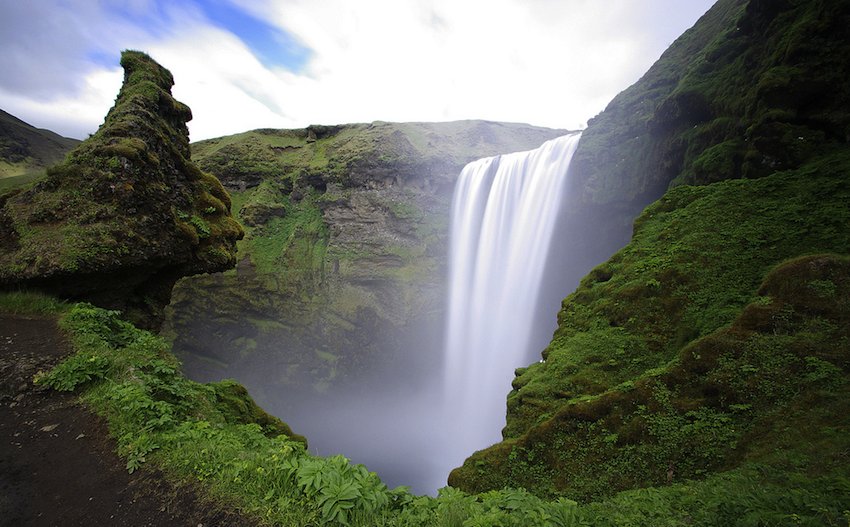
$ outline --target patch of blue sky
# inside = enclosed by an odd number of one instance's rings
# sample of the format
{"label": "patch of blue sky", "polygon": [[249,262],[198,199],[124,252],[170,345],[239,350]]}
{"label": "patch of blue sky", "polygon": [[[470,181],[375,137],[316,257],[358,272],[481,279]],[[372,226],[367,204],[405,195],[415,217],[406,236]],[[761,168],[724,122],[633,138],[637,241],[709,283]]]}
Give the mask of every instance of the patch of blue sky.
{"label": "patch of blue sky", "polygon": [[[280,67],[297,73],[303,69],[310,57],[311,51],[285,31],[239,8],[228,0],[193,0],[179,4],[184,8],[192,6],[212,24],[235,35],[249,48],[261,63],[268,67]],[[124,10],[119,7],[122,2],[107,2],[107,6],[115,13],[138,26],[142,26],[146,32],[155,36],[165,34],[167,29],[179,24],[179,20],[168,20],[168,12],[169,0],[148,0],[142,9]]]}
{"label": "patch of blue sky", "polygon": [[238,8],[226,0],[197,0],[197,4],[207,18],[214,24],[232,33],[245,43],[263,64],[269,67],[281,67],[294,72],[300,72],[310,58],[310,50],[300,44],[290,35],[284,31]]}
{"label": "patch of blue sky", "polygon": [[103,68],[110,69],[118,68],[120,60],[120,51],[116,50],[113,52],[109,52],[102,50],[88,50],[85,56],[87,62]]}

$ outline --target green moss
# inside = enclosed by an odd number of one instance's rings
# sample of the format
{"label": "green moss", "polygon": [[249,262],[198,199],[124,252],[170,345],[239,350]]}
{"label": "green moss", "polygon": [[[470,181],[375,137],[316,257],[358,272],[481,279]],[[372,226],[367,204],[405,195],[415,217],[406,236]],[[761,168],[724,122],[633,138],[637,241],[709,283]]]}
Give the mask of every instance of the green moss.
{"label": "green moss", "polygon": [[[850,156],[843,153],[821,158],[797,170],[780,172],[763,179],[727,181],[703,187],[675,187],[636,220],[633,241],[585,278],[576,292],[565,300],[553,340],[544,353],[545,361],[520,371],[508,400],[507,438],[537,452],[535,470],[555,469],[562,476],[542,477],[513,465],[487,475],[489,484],[519,484],[546,495],[597,496],[618,489],[664,483],[665,470],[650,468],[675,463],[677,473],[696,478],[734,462],[745,425],[736,412],[703,413],[722,400],[724,404],[756,405],[748,396],[790,404],[789,397],[800,392],[798,372],[805,370],[812,346],[823,346],[837,326],[835,320],[808,317],[802,327],[796,311],[785,311],[762,299],[753,302],[765,276],[779,261],[808,253],[831,252],[850,253],[849,186],[844,174],[850,171]],[[783,295],[820,312],[844,309],[837,281],[828,277],[785,277]],[[772,329],[762,338],[750,338],[742,348],[732,334],[704,339],[737,319],[754,320]],[[476,453],[452,481],[469,489],[484,490],[474,470],[487,472],[502,463]],[[656,418],[659,408],[651,378],[674,384],[675,413]],[[677,431],[726,445],[720,452],[664,434]],[[773,333],[788,326],[799,334],[793,340]],[[738,349],[729,363],[717,356],[730,346]],[[725,380],[714,382],[700,376],[713,369]],[[660,446],[691,457],[673,459]],[[618,433],[617,450],[603,439]],[[735,434],[722,436],[734,421]],[[485,466],[473,469],[478,459],[486,460]],[[681,368],[686,368],[691,376],[685,382]],[[703,342],[698,348],[687,347],[691,342]],[[564,451],[563,459],[550,454]]]}
{"label": "green moss", "polygon": [[307,446],[307,440],[303,436],[293,433],[290,427],[279,419],[267,413],[252,400],[244,386],[234,381],[226,380],[207,385],[213,390],[217,408],[222,414],[228,423],[239,424],[256,424],[261,426],[266,434],[274,436],[283,434]]}
{"label": "green moss", "polygon": [[272,219],[264,225],[254,230],[246,245],[250,252],[252,261],[260,272],[285,276],[293,285],[311,283],[322,275],[323,270],[324,256],[327,240],[327,231],[323,221],[321,212],[315,204],[315,197],[309,196],[297,203],[284,202],[284,216]]}
{"label": "green moss", "polygon": [[[850,117],[845,109],[849,94],[843,80],[847,75],[847,62],[840,59],[850,51],[840,29],[850,21],[846,4],[815,2],[768,4],[738,0],[725,0],[717,2],[693,28],[683,34],[638,82],[617,96],[602,113],[590,121],[573,160],[573,174],[581,181],[575,201],[581,205],[635,203],[639,209],[658,197],[671,184],[707,184],[724,179],[766,176],[778,170],[795,168],[845,143]],[[633,214],[632,207],[623,212]]]}
{"label": "green moss", "polygon": [[[675,359],[660,369],[616,386],[599,395],[575,397],[522,435],[475,454],[451,474],[450,484],[479,492],[505,484],[522,485],[541,496],[566,495],[576,499],[599,498],[619,489],[661,485],[697,478],[737,466],[744,461],[764,463],[777,469],[794,460],[797,471],[804,465],[809,473],[848,476],[844,464],[836,458],[822,458],[823,453],[842,451],[847,443],[846,393],[850,390],[850,363],[842,350],[850,337],[850,301],[843,291],[850,286],[850,258],[822,255],[793,259],[771,271],[758,291],[771,302],[755,301],[740,312],[733,324],[720,329],[680,350]],[[833,283],[838,300],[826,300],[808,287],[813,281]],[[788,426],[799,420],[807,420],[806,426]]]}

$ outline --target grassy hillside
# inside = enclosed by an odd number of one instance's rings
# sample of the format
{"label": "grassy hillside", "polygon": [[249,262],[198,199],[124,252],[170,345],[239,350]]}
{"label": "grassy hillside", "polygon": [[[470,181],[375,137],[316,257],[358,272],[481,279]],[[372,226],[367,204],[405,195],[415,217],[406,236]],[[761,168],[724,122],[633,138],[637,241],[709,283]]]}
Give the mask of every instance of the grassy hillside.
{"label": "grassy hillside", "polygon": [[[621,490],[682,483],[756,463],[777,471],[849,475],[838,458],[847,446],[836,438],[847,434],[843,400],[847,377],[847,304],[832,278],[807,276],[821,268],[819,253],[850,254],[850,149],[848,145],[847,90],[837,77],[847,73],[849,2],[741,2],[719,1],[698,24],[679,39],[640,82],[616,98],[585,132],[577,159],[583,203],[611,204],[615,223],[625,202],[633,205],[665,187],[673,187],[636,218],[631,242],[594,270],[563,303],[556,331],[540,362],[518,370],[508,401],[504,441],[471,456],[450,478],[450,484],[475,492],[518,484],[540,495],[596,500]],[[800,419],[804,407],[812,418],[805,430],[787,426]],[[763,278],[781,262],[800,258],[783,271]]]}
{"label": "grassy hillside", "polygon": [[[28,182],[32,180],[49,166],[61,161],[70,150],[80,142],[76,139],[66,138],[48,130],[38,129],[5,112],[0,109],[0,190],[13,184],[19,184]],[[7,181],[11,178],[15,180]]]}
{"label": "grassy hillside", "polygon": [[[592,272],[564,302],[557,330],[540,363],[518,370],[508,401],[508,419],[503,442],[472,456],[451,475],[450,484],[475,492],[515,484],[546,496],[565,495],[575,499],[599,498],[620,490],[684,481],[775,455],[795,456],[843,429],[841,393],[847,388],[847,298],[836,289],[845,278],[797,277],[790,271],[778,273],[763,284],[764,276],[781,261],[806,255],[830,252],[850,255],[850,178],[850,156],[845,151],[797,169],[754,180],[734,180],[701,187],[682,186],[672,190],[638,217],[632,242]],[[810,424],[798,445],[785,440],[784,415],[816,399],[823,422]],[[818,271],[820,264],[801,261],[788,268],[804,274]],[[780,453],[763,451],[771,441],[791,450]],[[826,385],[818,376],[826,371],[832,376]],[[805,281],[782,285],[782,279]],[[821,321],[823,308],[832,313]]]}

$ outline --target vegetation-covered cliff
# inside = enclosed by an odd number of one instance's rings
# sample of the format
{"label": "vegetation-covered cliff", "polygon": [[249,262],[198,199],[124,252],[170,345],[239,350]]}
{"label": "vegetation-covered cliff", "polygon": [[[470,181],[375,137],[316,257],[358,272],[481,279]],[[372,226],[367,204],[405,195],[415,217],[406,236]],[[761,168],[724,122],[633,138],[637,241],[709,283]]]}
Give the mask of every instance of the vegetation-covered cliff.
{"label": "vegetation-covered cliff", "polygon": [[848,318],[846,256],[850,251],[850,116],[847,112],[850,5],[847,1],[774,2],[721,0],[670,48],[639,82],[621,94],[589,125],[575,158],[581,203],[639,205],[667,187],[673,187],[636,219],[632,241],[605,263],[595,268],[563,303],[558,328],[540,363],[518,370],[508,402],[504,441],[473,455],[449,477],[451,484],[474,492],[518,484],[540,495],[595,499],[620,490],[681,482],[732,469],[749,471],[754,485],[767,485],[778,477],[833,478],[846,483],[847,424],[845,404],[848,385]]}
{"label": "vegetation-covered cliff", "polygon": [[449,211],[453,183],[464,164],[480,157],[533,148],[565,131],[502,123],[468,121],[449,123],[377,123],[310,127],[300,130],[259,130],[193,144],[193,159],[203,168],[218,176],[233,195],[235,213],[246,228],[246,238],[239,243],[240,262],[235,273],[188,278],[177,285],[168,320],[178,353],[196,378],[214,379],[229,375],[251,380],[262,400],[264,387],[285,386],[319,394],[335,383],[362,384],[363,376],[384,368],[396,368],[399,361],[439,362]]}
{"label": "vegetation-covered cliff", "polygon": [[121,62],[126,75],[115,104],[96,133],[73,150],[61,164],[49,168],[46,178],[29,188],[18,188],[0,196],[0,285],[6,289],[40,289],[62,297],[86,299],[103,306],[122,309],[129,318],[145,326],[157,325],[163,307],[168,303],[174,281],[188,274],[222,271],[235,265],[235,241],[243,236],[241,228],[230,216],[230,198],[219,182],[190,162],[187,123],[192,118],[189,108],[171,97],[172,74],[141,52],[124,51]]}

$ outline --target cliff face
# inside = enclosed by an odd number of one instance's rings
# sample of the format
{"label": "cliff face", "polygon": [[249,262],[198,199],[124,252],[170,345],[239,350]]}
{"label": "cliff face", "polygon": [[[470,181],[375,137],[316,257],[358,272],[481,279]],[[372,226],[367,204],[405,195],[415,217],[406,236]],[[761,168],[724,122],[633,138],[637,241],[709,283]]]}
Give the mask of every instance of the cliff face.
{"label": "cliff face", "polygon": [[566,131],[500,123],[471,121],[450,123],[381,123],[310,127],[303,130],[260,130],[193,144],[194,159],[202,167],[218,175],[233,194],[236,213],[246,227],[247,237],[240,244],[240,262],[235,273],[187,279],[177,284],[168,322],[174,331],[175,347],[192,375],[209,379],[232,375],[246,381],[262,400],[264,387],[287,386],[317,394],[338,383],[362,384],[363,376],[404,361],[438,361],[441,336],[449,206],[454,181],[464,164],[480,157],[533,148]]}
{"label": "cliff face", "polygon": [[172,74],[141,52],[128,51],[121,54],[125,77],[116,102],[97,132],[73,150],[62,163],[49,169],[46,178],[29,189],[12,191],[0,197],[0,284],[6,288],[40,289],[62,297],[87,300],[105,307],[120,309],[132,320],[148,327],[157,325],[176,280],[184,275],[225,270],[235,265],[235,243],[243,231],[230,215],[230,199],[217,179],[201,171],[189,159],[188,131],[185,123],[192,118],[189,108],[171,97]]}
{"label": "cliff face", "polygon": [[634,218],[671,186],[683,184],[706,184],[728,178],[758,178],[783,169],[792,169],[848,141],[850,90],[844,80],[848,74],[847,1],[779,2],[720,0],[689,30],[676,40],[639,81],[613,99],[602,113],[590,120],[572,162],[573,177],[561,238],[574,256],[575,269],[588,269],[601,262],[629,241]]}
{"label": "cliff face", "polygon": [[845,1],[781,2],[721,0],[691,29],[681,36],[637,83],[617,96],[602,113],[590,121],[574,159],[578,201],[607,204],[656,199],[670,184],[706,184],[723,179],[761,177],[779,170],[794,168],[836,146],[848,143],[850,90],[843,81],[848,74],[847,55],[850,50],[850,30],[846,27],[849,6]]}
{"label": "cliff face", "polygon": [[[575,158],[574,214],[580,218],[610,209],[614,231],[635,207],[674,186],[637,218],[630,243],[592,271],[563,303],[556,332],[540,363],[519,370],[508,398],[504,441],[473,455],[450,476],[450,485],[477,491],[518,484],[539,494],[594,498],[620,490],[681,481],[755,462],[781,466],[796,458],[797,470],[848,475],[831,454],[847,447],[846,440],[832,441],[834,429],[848,435],[841,398],[848,388],[846,297],[838,293],[847,271],[827,271],[847,258],[830,256],[804,257],[820,253],[850,254],[850,160],[847,74],[849,50],[850,2],[719,2],[669,49],[641,81],[618,96],[587,128]],[[804,406],[811,405],[812,424],[794,438],[781,423],[799,421]],[[807,449],[810,444],[824,445],[820,453]],[[591,239],[587,247],[605,248]]]}

